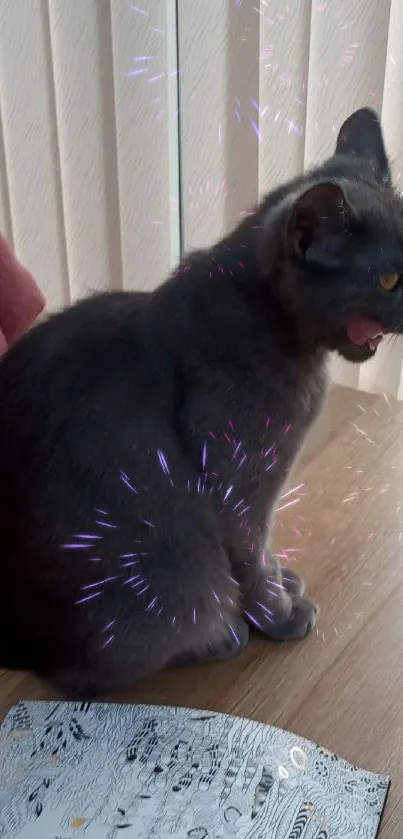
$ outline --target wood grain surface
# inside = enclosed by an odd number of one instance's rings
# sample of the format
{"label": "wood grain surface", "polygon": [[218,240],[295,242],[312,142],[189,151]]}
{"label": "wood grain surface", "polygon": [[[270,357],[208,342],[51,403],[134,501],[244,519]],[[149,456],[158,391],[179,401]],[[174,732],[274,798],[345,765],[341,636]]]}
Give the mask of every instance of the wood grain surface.
{"label": "wood grain surface", "polygon": [[[320,743],[351,761],[371,770],[391,774],[392,785],[380,835],[381,839],[401,839],[403,818],[402,771],[403,725],[403,442],[402,437],[403,405],[338,387],[331,393],[326,413],[312,434],[292,480],[292,486],[305,482],[304,495],[299,503],[280,514],[275,537],[277,551],[286,550],[290,562],[303,573],[310,591],[320,604],[321,613],[316,630],[305,642],[277,645],[255,635],[246,651],[229,662],[164,673],[133,688],[132,692],[111,698],[126,701],[190,705],[244,715],[291,730]],[[0,672],[0,715],[19,699],[52,698],[47,688],[25,673]]]}

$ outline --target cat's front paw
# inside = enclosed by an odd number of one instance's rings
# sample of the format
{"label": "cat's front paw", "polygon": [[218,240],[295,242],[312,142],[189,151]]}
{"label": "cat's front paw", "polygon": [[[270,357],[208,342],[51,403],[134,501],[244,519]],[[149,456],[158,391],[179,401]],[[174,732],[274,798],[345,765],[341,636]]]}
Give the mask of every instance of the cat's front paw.
{"label": "cat's front paw", "polygon": [[267,605],[258,601],[244,613],[251,624],[273,640],[288,641],[303,639],[310,631],[314,627],[318,613],[318,608],[315,603],[306,597],[288,595],[289,607],[286,614],[277,612],[272,601],[270,604],[272,609]]}
{"label": "cat's front paw", "polygon": [[285,641],[290,641],[304,638],[311,630],[315,625],[319,610],[317,606],[313,601],[306,597],[297,596],[292,598],[292,610],[290,616],[284,621],[278,624],[272,623],[270,630],[270,637],[276,640]]}

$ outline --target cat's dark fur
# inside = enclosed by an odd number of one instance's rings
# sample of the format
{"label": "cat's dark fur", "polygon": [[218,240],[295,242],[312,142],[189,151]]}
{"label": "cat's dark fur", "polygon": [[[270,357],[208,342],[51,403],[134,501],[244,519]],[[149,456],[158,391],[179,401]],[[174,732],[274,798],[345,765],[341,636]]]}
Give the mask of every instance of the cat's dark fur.
{"label": "cat's dark fur", "polygon": [[[353,361],[362,361],[374,354],[368,345],[358,346],[348,339],[346,325],[355,315],[376,317],[389,333],[403,331],[403,287],[387,294],[379,285],[379,274],[403,271],[403,213],[401,200],[392,188],[379,122],[372,112],[362,109],[343,125],[335,156],[319,168],[272,192],[240,227],[211,250],[191,255],[177,273],[153,294],[114,293],[86,300],[36,328],[9,352],[0,366],[0,522],[1,546],[0,666],[30,669],[51,680],[69,695],[87,697],[127,685],[137,678],[174,664],[229,657],[247,643],[249,622],[274,639],[302,638],[315,622],[316,610],[295,574],[284,572],[265,549],[277,497],[307,432],[322,406],[329,349]],[[318,562],[327,545],[318,545]]]}

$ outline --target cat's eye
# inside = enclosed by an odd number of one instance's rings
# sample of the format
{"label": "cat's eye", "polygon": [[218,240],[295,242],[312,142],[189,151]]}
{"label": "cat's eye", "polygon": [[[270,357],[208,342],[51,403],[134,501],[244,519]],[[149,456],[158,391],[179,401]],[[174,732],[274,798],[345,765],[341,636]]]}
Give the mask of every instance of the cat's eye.
{"label": "cat's eye", "polygon": [[383,274],[385,275],[380,275],[379,280],[380,284],[385,291],[391,292],[395,290],[400,280],[399,274]]}

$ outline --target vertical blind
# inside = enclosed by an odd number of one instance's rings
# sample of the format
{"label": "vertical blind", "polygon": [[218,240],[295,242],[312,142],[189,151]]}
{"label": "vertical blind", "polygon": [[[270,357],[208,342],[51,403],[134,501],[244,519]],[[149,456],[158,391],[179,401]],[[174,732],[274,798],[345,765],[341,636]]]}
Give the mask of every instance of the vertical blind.
{"label": "vertical blind", "polygon": [[[369,104],[381,113],[388,150],[393,162],[395,182],[399,188],[403,155],[403,4],[398,0],[204,0],[200,3],[178,0],[16,0],[0,3],[0,226],[45,292],[51,310],[95,291],[110,288],[155,288],[179,259],[180,249],[208,245],[233,226],[264,192],[330,154],[341,122],[356,108]],[[403,399],[403,342],[399,339],[382,345],[374,359],[360,368],[334,358],[332,372],[334,379],[358,388],[384,391]]]}

